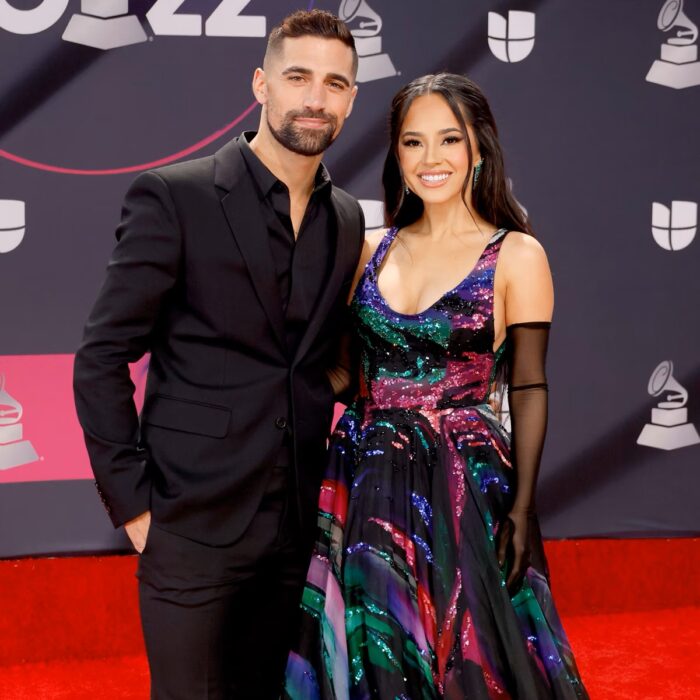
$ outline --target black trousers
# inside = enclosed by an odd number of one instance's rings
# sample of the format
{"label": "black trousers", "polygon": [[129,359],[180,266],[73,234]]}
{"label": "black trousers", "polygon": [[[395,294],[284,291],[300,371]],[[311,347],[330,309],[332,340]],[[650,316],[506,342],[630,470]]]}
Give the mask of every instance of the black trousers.
{"label": "black trousers", "polygon": [[260,509],[241,539],[228,547],[211,547],[173,534],[152,523],[138,569],[141,618],[151,676],[151,699],[157,700],[277,700],[280,695],[288,653],[299,618],[299,606],[312,545],[302,543],[288,485],[288,467],[278,467],[273,471]]}

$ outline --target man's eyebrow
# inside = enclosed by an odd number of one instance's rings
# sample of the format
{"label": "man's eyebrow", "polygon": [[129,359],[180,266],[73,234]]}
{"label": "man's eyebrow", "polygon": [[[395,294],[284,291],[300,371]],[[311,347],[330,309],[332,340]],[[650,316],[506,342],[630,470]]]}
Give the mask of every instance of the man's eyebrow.
{"label": "man's eyebrow", "polygon": [[[290,66],[283,71],[281,75],[286,75],[292,73],[296,73],[304,75],[310,75],[314,72],[311,69],[299,66]],[[341,74],[335,73],[330,73],[326,75],[327,79],[335,80],[342,83],[347,87],[350,87],[350,82],[348,78]]]}
{"label": "man's eyebrow", "polygon": [[335,73],[330,73],[325,76],[329,79],[335,80],[342,83],[347,87],[350,87],[350,82],[347,77],[341,74]]}
{"label": "man's eyebrow", "polygon": [[290,66],[283,71],[281,75],[285,75],[291,73],[300,73],[306,75],[312,74],[312,69],[306,68],[299,66]]}

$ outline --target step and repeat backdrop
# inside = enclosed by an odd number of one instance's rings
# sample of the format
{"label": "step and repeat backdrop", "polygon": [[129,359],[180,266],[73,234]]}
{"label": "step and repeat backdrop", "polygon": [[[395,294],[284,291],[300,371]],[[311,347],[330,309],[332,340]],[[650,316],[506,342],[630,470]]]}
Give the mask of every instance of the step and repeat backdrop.
{"label": "step and repeat backdrop", "polygon": [[[124,533],[112,530],[96,493],[72,401],[72,359],[110,254],[124,193],[136,174],[151,167],[212,153],[243,130],[255,128],[260,114],[250,89],[252,72],[261,63],[268,31],[294,9],[320,7],[344,17],[358,41],[360,88],[355,110],[325,161],[335,181],[362,201],[370,228],[382,226],[380,174],[387,142],[387,112],[393,94],[413,77],[442,70],[465,73],[484,88],[498,121],[511,187],[548,252],[556,286],[556,306],[549,357],[551,415],[538,496],[545,537],[680,536],[700,533],[700,372],[698,203],[700,199],[700,58],[698,54],[699,0],[529,0],[401,0],[0,0],[0,557],[125,549]],[[146,363],[132,367],[138,394],[143,391]]]}

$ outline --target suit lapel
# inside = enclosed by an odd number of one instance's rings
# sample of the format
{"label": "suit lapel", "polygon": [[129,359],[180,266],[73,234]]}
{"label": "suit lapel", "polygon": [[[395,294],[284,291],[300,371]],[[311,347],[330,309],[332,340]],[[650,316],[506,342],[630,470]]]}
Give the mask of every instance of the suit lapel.
{"label": "suit lapel", "polygon": [[347,269],[347,262],[353,254],[352,237],[353,223],[346,207],[342,205],[339,198],[333,188],[331,195],[331,199],[336,220],[336,228],[337,232],[332,265],[327,282],[324,287],[323,293],[313,312],[295,355],[294,364],[298,363],[310,348],[337,297]]}
{"label": "suit lapel", "polygon": [[270,249],[268,232],[257,206],[258,195],[251,180],[236,140],[232,140],[215,154],[215,185],[224,191],[221,203],[235,241],[245,261],[254,287],[282,350],[286,352],[286,346],[281,297],[274,269],[272,254]]}

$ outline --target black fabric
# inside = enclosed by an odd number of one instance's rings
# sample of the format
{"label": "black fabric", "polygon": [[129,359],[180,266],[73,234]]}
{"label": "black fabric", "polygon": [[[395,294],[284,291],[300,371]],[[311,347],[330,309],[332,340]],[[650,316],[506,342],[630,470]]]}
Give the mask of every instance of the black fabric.
{"label": "black fabric", "polygon": [[258,511],[239,542],[225,547],[208,547],[152,525],[138,568],[140,609],[151,675],[151,699],[156,700],[191,700],[196,697],[216,700],[278,700],[292,634],[298,628],[300,596],[310,553],[301,543],[293,512],[294,500],[290,498],[289,470],[278,467],[272,472]]}
{"label": "black fabric", "polygon": [[511,457],[516,475],[516,493],[508,518],[499,531],[498,551],[501,564],[509,567],[507,583],[511,593],[519,587],[530,560],[533,528],[537,528],[535,512],[535,490],[547,426],[548,410],[548,390],[545,368],[550,322],[525,322],[509,325],[506,330],[508,398],[511,423]]}
{"label": "black fabric", "polygon": [[[115,528],[150,509],[154,523],[175,534],[210,545],[228,545],[240,538],[262,501],[267,471],[276,464],[284,434],[291,440],[297,510],[305,528],[312,531],[334,397],[326,372],[332,362],[344,308],[364,238],[363,214],[356,200],[333,186],[330,200],[338,231],[323,289],[312,310],[293,358],[286,348],[285,320],[264,217],[237,138],[211,156],[172,165],[138,175],[127,193],[105,282],[88,320],[82,344],[75,356],[74,383],[76,406],[99,491]],[[128,364],[138,360],[150,351],[150,361],[143,413],[138,421]]]}
{"label": "black fabric", "polygon": [[336,236],[336,226],[330,201],[331,185],[330,177],[322,163],[316,174],[315,185],[298,232],[295,238],[290,212],[290,198],[288,188],[261,162],[249,145],[256,132],[244,132],[240,139],[241,152],[258,191],[260,210],[266,222],[272,256],[285,319],[285,333],[289,354],[293,357],[327,278]]}
{"label": "black fabric", "polygon": [[344,309],[342,326],[346,329],[339,337],[335,354],[335,362],[331,367],[328,372],[336,397],[336,401],[347,406],[351,404],[359,391],[360,379],[360,350],[359,339],[356,333],[352,331],[353,327],[352,316],[349,305]]}
{"label": "black fabric", "polygon": [[[261,216],[265,219],[284,318],[285,339],[288,357],[294,357],[309,320],[328,276],[336,235],[336,224],[330,200],[331,186],[330,177],[323,163],[319,165],[313,190],[297,235],[294,231],[290,213],[290,197],[288,187],[274,175],[248,146],[257,133],[249,130],[240,136],[241,152],[258,194],[258,204]],[[291,465],[293,448],[290,432],[287,428],[281,437],[280,451],[275,460],[280,464]]]}

